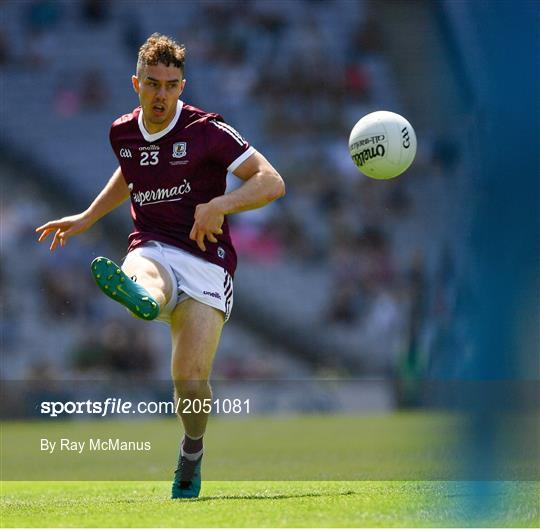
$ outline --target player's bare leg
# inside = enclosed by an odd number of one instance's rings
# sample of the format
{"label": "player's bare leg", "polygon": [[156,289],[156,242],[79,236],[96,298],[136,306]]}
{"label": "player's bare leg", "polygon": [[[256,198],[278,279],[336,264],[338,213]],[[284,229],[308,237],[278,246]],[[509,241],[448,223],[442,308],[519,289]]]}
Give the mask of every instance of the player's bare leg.
{"label": "player's bare leg", "polygon": [[153,260],[139,256],[130,256],[121,267],[108,258],[102,257],[97,258],[92,262],[91,270],[97,284],[104,294],[123,305],[140,319],[151,320],[156,318],[171,296],[173,287],[167,271],[163,267]]}
{"label": "player's bare leg", "polygon": [[207,424],[209,413],[203,410],[199,413],[187,412],[184,406],[195,400],[202,404],[211,402],[212,394],[209,379],[224,322],[224,316],[221,311],[192,299],[188,299],[176,307],[172,314],[171,324],[172,346],[173,344],[171,369],[175,390],[175,401],[182,400],[178,409],[185,431],[185,436],[182,444],[178,467],[173,484],[172,498],[198,497],[200,488],[200,466],[202,455],[202,440]]}

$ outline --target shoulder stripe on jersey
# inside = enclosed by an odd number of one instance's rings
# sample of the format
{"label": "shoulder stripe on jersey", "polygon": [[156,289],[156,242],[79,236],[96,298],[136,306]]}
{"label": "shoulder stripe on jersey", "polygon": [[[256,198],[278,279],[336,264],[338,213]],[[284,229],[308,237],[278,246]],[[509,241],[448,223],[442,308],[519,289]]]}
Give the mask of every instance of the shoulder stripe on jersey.
{"label": "shoulder stripe on jersey", "polygon": [[223,131],[227,133],[238,143],[243,146],[245,142],[241,136],[236,131],[225,124],[219,122],[213,121],[212,123],[218,128]]}
{"label": "shoulder stripe on jersey", "polygon": [[222,130],[227,133],[232,137],[234,138],[236,142],[243,146],[245,143],[244,139],[241,136],[235,129],[228,125],[222,122],[219,122],[215,120],[211,120],[210,123],[211,123],[221,130]]}
{"label": "shoulder stripe on jersey", "polygon": [[220,125],[231,132],[233,134],[237,136],[239,140],[240,140],[245,143],[245,141],[241,134],[235,129],[230,125],[226,123],[222,122],[221,121]]}
{"label": "shoulder stripe on jersey", "polygon": [[226,123],[215,120],[210,120],[219,128],[228,131],[229,133],[233,135],[241,141],[244,142],[244,138],[242,137],[238,131],[228,124]]}

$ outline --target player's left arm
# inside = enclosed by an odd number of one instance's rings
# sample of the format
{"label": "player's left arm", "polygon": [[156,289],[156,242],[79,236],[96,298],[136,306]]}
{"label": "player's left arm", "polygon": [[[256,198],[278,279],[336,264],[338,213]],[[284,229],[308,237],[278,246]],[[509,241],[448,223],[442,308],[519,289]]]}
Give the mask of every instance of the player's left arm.
{"label": "player's left arm", "polygon": [[255,152],[234,170],[234,174],[245,182],[234,191],[215,198],[207,203],[197,205],[195,213],[195,221],[189,237],[196,241],[201,250],[206,251],[204,241],[206,237],[210,242],[217,243],[216,235],[222,235],[222,226],[225,215],[256,209],[284,196],[285,192],[285,185],[281,176],[262,154]]}

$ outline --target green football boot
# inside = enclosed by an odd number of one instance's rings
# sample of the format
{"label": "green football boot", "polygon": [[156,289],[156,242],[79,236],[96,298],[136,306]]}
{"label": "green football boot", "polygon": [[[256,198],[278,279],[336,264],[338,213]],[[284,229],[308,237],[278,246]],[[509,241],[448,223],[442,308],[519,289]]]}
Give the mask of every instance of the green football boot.
{"label": "green football boot", "polygon": [[93,276],[98,286],[102,292],[115,301],[121,304],[137,317],[144,320],[153,320],[159,315],[160,309],[159,305],[155,299],[141,286],[132,280],[122,271],[120,267],[111,260],[105,257],[97,257],[92,261],[91,270]]}
{"label": "green football boot", "polygon": [[202,455],[196,460],[190,460],[182,456],[180,459],[179,465],[175,473],[175,477],[172,486],[172,499],[187,498],[198,498],[201,487],[201,469]]}

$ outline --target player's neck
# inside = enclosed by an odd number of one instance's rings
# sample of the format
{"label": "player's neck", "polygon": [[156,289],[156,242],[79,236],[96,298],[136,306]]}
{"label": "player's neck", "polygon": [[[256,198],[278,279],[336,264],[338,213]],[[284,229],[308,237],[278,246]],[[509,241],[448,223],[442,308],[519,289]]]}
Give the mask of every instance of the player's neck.
{"label": "player's neck", "polygon": [[172,114],[169,119],[164,122],[160,124],[153,124],[148,122],[145,117],[143,112],[142,120],[144,127],[149,134],[155,134],[160,132],[167,128],[170,124],[173,119],[174,119],[175,113]]}

